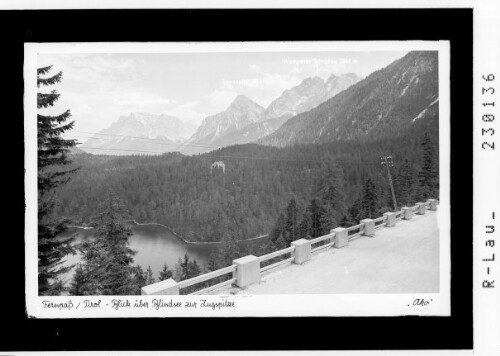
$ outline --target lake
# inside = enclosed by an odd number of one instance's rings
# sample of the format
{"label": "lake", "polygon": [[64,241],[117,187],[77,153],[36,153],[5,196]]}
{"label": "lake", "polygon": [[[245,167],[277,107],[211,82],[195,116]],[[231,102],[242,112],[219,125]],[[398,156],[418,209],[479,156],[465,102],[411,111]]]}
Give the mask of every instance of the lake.
{"label": "lake", "polygon": [[[165,262],[172,271],[179,258],[183,258],[186,251],[189,255],[190,259],[195,259],[200,266],[204,267],[207,263],[212,252],[217,250],[219,244],[187,243],[171,233],[166,227],[160,225],[152,224],[140,225],[134,224],[131,226],[133,234],[129,237],[130,248],[138,252],[134,257],[134,264],[139,264],[145,271],[150,265],[156,279]],[[77,244],[93,237],[93,229],[87,229],[75,227],[71,227],[60,237],[65,237],[75,235],[73,244]],[[78,255],[68,255],[65,259],[64,265],[77,264],[80,260],[80,256]],[[265,241],[266,237],[262,238],[244,241],[239,242],[247,246],[261,243]],[[63,277],[65,284],[69,283],[74,272],[73,269]]]}

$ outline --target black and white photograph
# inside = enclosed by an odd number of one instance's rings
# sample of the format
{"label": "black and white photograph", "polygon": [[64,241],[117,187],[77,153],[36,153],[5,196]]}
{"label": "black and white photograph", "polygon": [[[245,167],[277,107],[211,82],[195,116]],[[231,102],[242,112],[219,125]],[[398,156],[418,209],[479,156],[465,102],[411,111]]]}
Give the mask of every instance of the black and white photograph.
{"label": "black and white photograph", "polygon": [[449,54],[446,42],[317,43],[232,43],[143,45],[130,52],[131,46],[113,47],[116,51],[88,45],[33,45],[31,54],[36,65],[36,82],[30,83],[36,93],[37,134],[37,236],[27,236],[27,245],[37,253],[37,296],[121,296],[204,295],[236,297],[241,296],[318,296],[322,298],[356,295],[422,295],[415,303],[440,305],[433,312],[446,313],[449,290],[449,142],[445,134],[449,87],[446,75]]}
{"label": "black and white photograph", "polygon": [[493,0],[448,0],[444,2],[343,1],[203,1],[111,0],[19,2],[7,1],[1,5],[4,145],[4,219],[2,241],[2,319],[5,328],[0,337],[0,353],[52,352],[162,352],[166,354],[279,353],[355,354],[392,353],[492,355],[498,348],[498,197],[498,63],[498,4]]}

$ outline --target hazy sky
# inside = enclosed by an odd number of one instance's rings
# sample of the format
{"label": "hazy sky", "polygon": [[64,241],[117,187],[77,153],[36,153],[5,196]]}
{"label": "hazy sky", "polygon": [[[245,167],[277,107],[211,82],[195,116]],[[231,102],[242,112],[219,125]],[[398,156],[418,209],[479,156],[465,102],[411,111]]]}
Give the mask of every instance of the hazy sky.
{"label": "hazy sky", "polygon": [[38,54],[38,66],[54,65],[53,72],[63,70],[63,82],[54,87],[63,95],[55,107],[56,113],[70,108],[75,122],[75,130],[96,132],[107,127],[121,115],[126,115],[132,112],[164,113],[200,123],[205,117],[223,111],[238,94],[243,94],[265,107],[285,90],[299,84],[305,78],[317,75],[326,80],[332,74],[355,73],[362,77],[382,68],[406,54],[402,52],[378,51],[374,52],[343,52],[213,53],[125,54]]}

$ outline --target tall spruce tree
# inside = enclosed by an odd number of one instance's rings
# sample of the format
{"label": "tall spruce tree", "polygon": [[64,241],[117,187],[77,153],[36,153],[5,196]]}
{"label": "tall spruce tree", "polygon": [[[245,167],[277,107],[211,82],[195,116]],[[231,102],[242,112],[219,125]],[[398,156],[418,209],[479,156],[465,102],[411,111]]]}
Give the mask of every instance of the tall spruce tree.
{"label": "tall spruce tree", "polygon": [[312,199],[306,209],[304,216],[302,230],[306,229],[306,235],[311,238],[315,238],[321,236],[325,233],[325,225],[323,227],[325,210],[321,203],[318,199]]}
{"label": "tall spruce tree", "polygon": [[105,256],[100,261],[100,266],[105,269],[99,279],[102,290],[102,294],[109,295],[126,295],[133,294],[136,289],[133,279],[134,270],[132,265],[134,260],[134,256],[136,252],[130,249],[128,239],[132,232],[129,225],[130,217],[122,200],[112,192],[100,205],[98,213],[93,219],[91,224],[95,227],[96,244],[97,242],[105,252]]}
{"label": "tall spruce tree", "polygon": [[141,288],[147,285],[147,278],[146,274],[140,265],[135,265],[137,266],[132,267],[132,281],[133,289],[131,294],[140,295],[141,293]]}
{"label": "tall spruce tree", "polygon": [[236,235],[233,230],[230,226],[226,224],[226,228],[223,235],[220,246],[219,251],[218,257],[219,263],[220,268],[226,267],[231,265],[233,260],[240,257],[241,251]]}
{"label": "tall spruce tree", "polygon": [[208,272],[214,271],[220,268],[219,253],[219,251],[212,251],[210,254],[209,259],[207,263],[207,268]]}
{"label": "tall spruce tree", "polygon": [[430,198],[438,198],[439,194],[439,173],[437,152],[427,132],[426,131],[421,141],[422,158],[421,165],[421,169],[419,173],[419,193],[420,199],[424,200]]}
{"label": "tall spruce tree", "polygon": [[299,239],[299,228],[298,213],[298,209],[297,204],[294,198],[292,198],[289,203],[286,209],[285,232],[285,240],[288,245],[293,241]]}
{"label": "tall spruce tree", "polygon": [[84,287],[86,286],[87,282],[86,274],[83,265],[79,263],[75,269],[75,273],[72,280],[69,291],[70,296],[71,295],[80,296],[85,295],[84,292]]}
{"label": "tall spruce tree", "polygon": [[194,259],[189,263],[188,268],[189,278],[192,278],[197,276],[201,274],[202,270],[201,268],[195,259]]}
{"label": "tall spruce tree", "polygon": [[[196,261],[197,260],[190,260],[188,253],[186,252],[183,259],[179,258],[174,270],[175,281],[181,281],[195,277],[201,274],[201,269]],[[186,287],[181,290],[181,294],[189,294],[196,290],[204,287],[205,283],[199,284],[192,286]]]}
{"label": "tall spruce tree", "polygon": [[274,243],[279,239],[283,240],[284,243],[286,243],[286,219],[283,213],[281,213],[278,218],[271,232],[270,240]]}
{"label": "tall spruce tree", "polygon": [[[221,268],[221,264],[219,259],[220,253],[220,251],[215,250],[210,253],[209,259],[205,268],[207,274],[208,273],[217,270]],[[225,279],[224,276],[214,278],[210,281],[208,281],[204,283],[199,287],[201,288],[208,287],[208,286],[216,284],[228,279],[229,275]]]}
{"label": "tall spruce tree", "polygon": [[346,215],[344,215],[341,220],[340,223],[340,227],[345,227],[343,228],[349,227],[350,222],[348,216]]}
{"label": "tall spruce tree", "polygon": [[411,162],[406,158],[402,165],[401,165],[395,178],[395,191],[398,201],[404,206],[408,206],[414,203],[415,198],[415,194],[417,179],[417,174]]}
{"label": "tall spruce tree", "polygon": [[365,182],[364,186],[363,191],[361,206],[362,214],[361,218],[371,218],[369,219],[375,218],[378,211],[379,206],[378,199],[378,195],[376,187],[372,179],[368,178]]}
{"label": "tall spruce tree", "polygon": [[105,272],[105,267],[102,261],[106,258],[106,253],[100,240],[96,240],[92,241],[86,241],[77,246],[81,256],[81,262],[75,270],[69,293],[72,295],[98,295],[102,294],[102,290],[101,279]]}
{"label": "tall spruce tree", "polygon": [[[70,176],[76,169],[64,168],[71,163],[67,156],[70,148],[76,146],[76,141],[65,139],[61,137],[65,132],[73,128],[74,122],[65,122],[72,116],[69,110],[57,116],[37,114],[38,156],[38,287],[40,295],[59,295],[64,289],[60,276],[68,271],[72,266],[62,267],[62,259],[68,254],[74,252],[70,244],[71,238],[62,239],[56,237],[67,229],[68,219],[57,219],[52,216],[56,200],[54,189],[68,181]],[[37,69],[37,87],[54,85],[62,80],[62,71],[52,76],[48,76],[52,66]],[[37,93],[37,108],[40,110],[52,107],[61,95],[53,89],[50,93]]]}
{"label": "tall spruce tree", "polygon": [[336,221],[340,221],[347,211],[347,208],[345,203],[344,184],[344,177],[343,170],[337,165],[333,164],[328,170],[326,174],[322,177],[316,185],[316,196],[320,198],[323,202],[331,207],[333,212],[333,215]]}
{"label": "tall spruce tree", "polygon": [[149,285],[155,283],[155,279],[153,275],[153,270],[152,272],[151,266],[148,266],[147,270],[146,271],[146,285]]}
{"label": "tall spruce tree", "polygon": [[363,214],[362,203],[363,203],[361,198],[357,198],[354,202],[350,207],[348,211],[350,219],[348,221],[348,225],[355,225],[359,223],[359,222],[362,218]]}
{"label": "tall spruce tree", "polygon": [[274,251],[280,250],[285,248],[288,247],[284,237],[282,236],[284,235],[281,235],[273,242],[272,249]]}
{"label": "tall spruce tree", "polygon": [[329,204],[325,204],[322,208],[320,220],[321,226],[321,235],[324,235],[329,233],[331,229],[332,229],[338,226],[338,222],[334,215],[336,215],[334,209]]}
{"label": "tall spruce tree", "polygon": [[175,275],[177,280],[180,281],[190,278],[189,271],[189,265],[190,261],[188,253],[186,252],[183,259],[179,258],[177,263],[175,267]]}
{"label": "tall spruce tree", "polygon": [[162,271],[160,271],[158,280],[161,281],[172,278],[173,274],[173,272],[168,268],[167,264],[164,264]]}

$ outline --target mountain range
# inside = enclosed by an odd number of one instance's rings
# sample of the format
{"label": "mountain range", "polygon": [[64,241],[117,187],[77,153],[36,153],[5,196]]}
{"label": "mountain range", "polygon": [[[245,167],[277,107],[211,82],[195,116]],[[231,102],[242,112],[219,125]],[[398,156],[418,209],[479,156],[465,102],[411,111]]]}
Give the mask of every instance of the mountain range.
{"label": "mountain range", "polygon": [[286,121],[278,130],[258,141],[259,144],[278,146],[285,146],[299,144],[321,143],[364,138],[378,138],[401,134],[405,130],[416,124],[421,125],[437,125],[439,97],[438,86],[438,54],[434,51],[412,52],[382,69],[377,71],[311,110],[295,116]]}
{"label": "mountain range", "polygon": [[193,154],[206,152],[214,149],[231,145],[242,144],[256,141],[276,131],[285,121],[294,116],[315,107],[361,79],[355,74],[349,73],[340,76],[332,75],[325,81],[319,77],[306,78],[300,84],[285,91],[265,108],[243,95],[238,95],[225,111],[205,118],[195,132],[195,124],[191,122],[184,123],[178,118],[167,115],[156,115],[145,113],[132,113],[127,116],[122,116],[108,128],[101,131],[85,142],[81,149],[86,150],[91,153],[110,154],[123,154],[155,152],[168,152],[179,151],[185,154]]}
{"label": "mountain range", "polygon": [[180,119],[176,117],[167,115],[157,115],[140,112],[132,113],[127,116],[122,116],[108,128],[101,131],[90,138],[79,148],[90,153],[101,154],[114,154],[122,155],[152,151],[160,153],[173,151],[177,150],[178,146],[188,138],[196,129],[196,124],[192,121],[188,121],[184,122]]}
{"label": "mountain range", "polygon": [[[80,148],[92,153],[124,154],[152,152],[180,152],[186,155],[202,153],[229,146],[250,143],[280,147],[301,144],[312,144],[348,140],[378,138],[401,134],[408,129],[424,126],[436,129],[439,115],[438,55],[436,51],[413,51],[361,80],[356,74],[331,75],[326,81],[317,76],[305,79],[298,85],[286,90],[265,108],[244,95],[238,95],[225,111],[205,118],[197,129],[193,122],[186,122],[172,116],[135,113],[121,117],[108,128],[91,138]],[[99,152],[91,151],[90,147],[97,148]]]}
{"label": "mountain range", "polygon": [[290,118],[313,108],[360,80],[356,74],[350,73],[339,76],[331,75],[326,82],[318,76],[304,79],[298,86],[285,90],[281,95],[270,103],[268,107],[264,109],[250,99],[244,96],[238,96],[225,112],[206,118],[193,136],[181,147],[180,151],[185,154],[201,153],[222,147],[253,142],[272,133]]}

